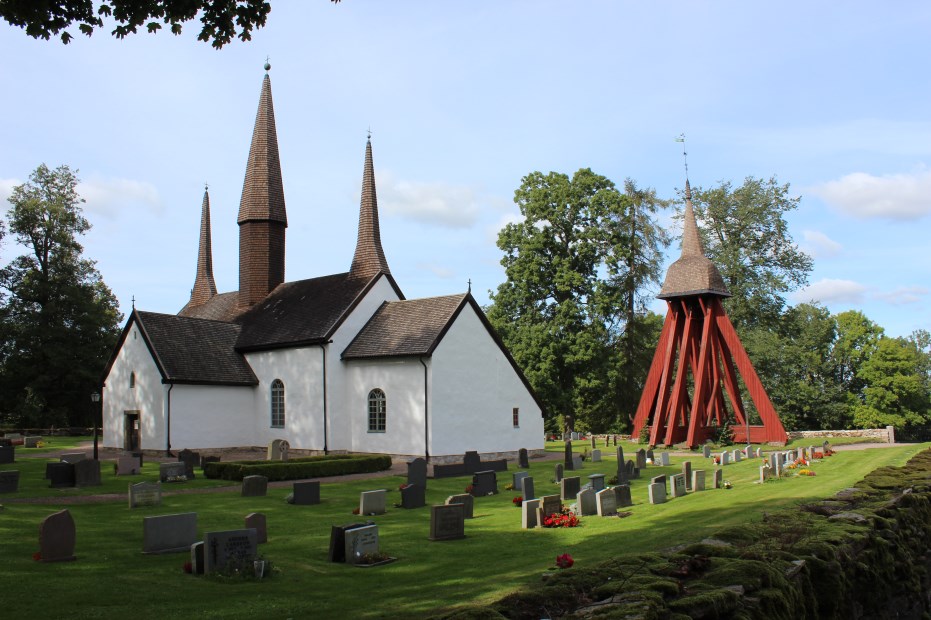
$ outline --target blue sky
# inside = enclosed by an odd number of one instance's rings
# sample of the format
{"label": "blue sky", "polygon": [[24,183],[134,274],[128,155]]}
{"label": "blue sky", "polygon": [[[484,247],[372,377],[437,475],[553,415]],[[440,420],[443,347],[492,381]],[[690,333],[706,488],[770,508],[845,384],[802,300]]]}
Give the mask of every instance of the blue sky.
{"label": "blue sky", "polygon": [[[816,260],[808,288],[790,297],[791,303],[817,298],[835,312],[856,308],[897,336],[931,326],[931,269],[928,258],[931,204],[931,3],[789,2],[454,1],[354,0],[273,1],[268,23],[247,43],[235,42],[218,51],[197,40],[197,23],[188,24],[180,36],[139,34],[119,42],[103,30],[89,39],[76,33],[72,45],[32,40],[15,28],[0,24],[3,137],[0,152],[0,199],[41,163],[78,168],[85,211],[94,227],[83,243],[127,313],[132,297],[143,310],[177,313],[189,296],[195,273],[200,207],[205,181],[210,187],[215,277],[222,292],[237,288],[238,232],[235,222],[265,59],[269,58],[289,223],[287,280],[348,271],[354,247],[366,131],[371,127],[384,248],[393,273],[408,298],[463,292],[469,279],[479,303],[504,279],[495,242],[497,229],[520,216],[512,197],[523,176],[534,170],[568,173],[587,166],[621,184],[627,176],[669,198],[685,183],[678,134],[685,133],[693,187],[774,175],[803,200],[788,218],[792,236]],[[19,250],[8,240],[0,252],[5,262]],[[671,212],[660,215],[662,224],[671,226]]]}

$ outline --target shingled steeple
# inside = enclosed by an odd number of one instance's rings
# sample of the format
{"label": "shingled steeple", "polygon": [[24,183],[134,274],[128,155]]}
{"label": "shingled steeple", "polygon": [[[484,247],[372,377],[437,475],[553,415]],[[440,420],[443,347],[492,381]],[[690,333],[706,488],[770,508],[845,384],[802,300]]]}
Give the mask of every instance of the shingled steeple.
{"label": "shingled steeple", "polygon": [[686,180],[685,196],[686,202],[683,223],[682,249],[680,258],[670,266],[658,298],[665,299],[703,294],[710,294],[726,297],[731,296],[720,273],[712,261],[705,256],[703,250],[691,200],[691,192],[688,180]]}
{"label": "shingled steeple", "polygon": [[271,89],[268,72],[270,65],[266,63],[266,72],[263,81],[246,171],[239,213],[237,221],[240,227],[240,270],[239,307],[248,307],[263,299],[275,287],[284,282],[285,270],[285,232],[287,221]]}
{"label": "shingled steeple", "polygon": [[202,208],[198,256],[195,282],[188,307],[196,306],[204,304],[217,294],[217,290],[213,274],[209,193],[205,187]]}
{"label": "shingled steeple", "polygon": [[350,275],[366,278],[370,278],[379,273],[391,274],[381,244],[373,161],[371,142],[369,137],[366,146],[358,230],[357,243],[350,271]]}

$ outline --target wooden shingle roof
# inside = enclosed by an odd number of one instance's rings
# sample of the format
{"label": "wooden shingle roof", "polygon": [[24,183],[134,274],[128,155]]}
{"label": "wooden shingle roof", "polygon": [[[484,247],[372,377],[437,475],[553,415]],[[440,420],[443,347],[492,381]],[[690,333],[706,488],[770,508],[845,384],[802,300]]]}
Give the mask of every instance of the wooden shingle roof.
{"label": "wooden shingle roof", "polygon": [[247,164],[245,178],[238,217],[239,224],[249,221],[270,221],[279,222],[287,226],[287,219],[281,172],[273,103],[269,76],[266,72],[263,80],[261,92]]}
{"label": "wooden shingle roof", "polygon": [[350,270],[354,276],[369,278],[380,272],[388,274],[390,271],[381,242],[371,141],[369,138],[366,145],[357,239],[357,243]]}

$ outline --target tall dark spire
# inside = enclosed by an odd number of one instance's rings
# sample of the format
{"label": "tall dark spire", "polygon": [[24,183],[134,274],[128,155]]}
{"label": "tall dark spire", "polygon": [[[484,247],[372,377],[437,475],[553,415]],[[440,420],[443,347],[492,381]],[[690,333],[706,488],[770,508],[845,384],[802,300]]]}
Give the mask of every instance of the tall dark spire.
{"label": "tall dark spire", "polygon": [[385,257],[381,242],[371,142],[369,138],[366,147],[358,230],[357,243],[350,271],[351,275],[367,278],[371,278],[380,272],[390,274],[390,270]]}
{"label": "tall dark spire", "polygon": [[[263,81],[246,171],[239,213],[237,221],[240,227],[240,273],[239,306],[250,306],[261,300],[272,290],[284,281],[285,263],[285,231],[287,221],[269,74],[265,74]],[[271,67],[266,62],[266,71]]]}
{"label": "tall dark spire", "polygon": [[196,277],[189,304],[189,306],[196,306],[205,303],[218,293],[213,274],[209,194],[205,187],[202,208]]}

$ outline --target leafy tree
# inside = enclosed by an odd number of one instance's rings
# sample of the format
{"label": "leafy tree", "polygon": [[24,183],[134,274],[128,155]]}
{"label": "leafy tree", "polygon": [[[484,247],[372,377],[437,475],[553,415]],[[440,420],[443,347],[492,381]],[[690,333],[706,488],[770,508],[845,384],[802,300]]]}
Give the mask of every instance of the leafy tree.
{"label": "leafy tree", "polygon": [[10,234],[29,252],[14,259],[0,271],[0,289],[8,295],[2,306],[3,321],[0,330],[0,410],[14,416],[13,421],[25,425],[75,424],[90,422],[88,396],[97,386],[98,377],[118,334],[121,318],[115,298],[103,282],[93,261],[82,258],[83,249],[77,238],[91,227],[79,208],[82,201],[76,190],[78,179],[66,165],[52,170],[43,164],[32,173],[28,182],[14,188],[9,200],[12,205],[8,212]]}
{"label": "leafy tree", "polygon": [[[27,35],[48,40],[52,35],[59,36],[64,44],[68,44],[73,37],[66,29],[76,23],[80,32],[90,37],[96,29],[104,27],[104,19],[111,18],[116,24],[111,34],[121,39],[143,27],[150,33],[157,32],[166,24],[174,35],[180,34],[184,23],[194,20],[199,14],[202,27],[197,39],[211,43],[217,50],[237,37],[243,41],[250,41],[253,28],[263,27],[271,10],[270,2],[263,0],[226,0],[218,2],[207,0],[47,0],[0,0],[0,16],[13,26],[24,28]],[[341,0],[332,0],[335,4]]]}
{"label": "leafy tree", "polygon": [[849,310],[836,315],[837,335],[832,352],[832,358],[835,370],[835,381],[849,396],[849,401],[852,407],[863,402],[864,397],[863,390],[866,382],[859,376],[859,370],[875,351],[884,332],[883,328],[872,321],[859,311]]}
{"label": "leafy tree", "polygon": [[879,340],[876,350],[861,366],[858,375],[865,383],[865,402],[854,409],[854,422],[860,428],[872,428],[890,425],[900,428],[912,425],[919,425],[931,422],[931,399],[921,373],[922,362],[916,349],[904,339],[883,337]]}

